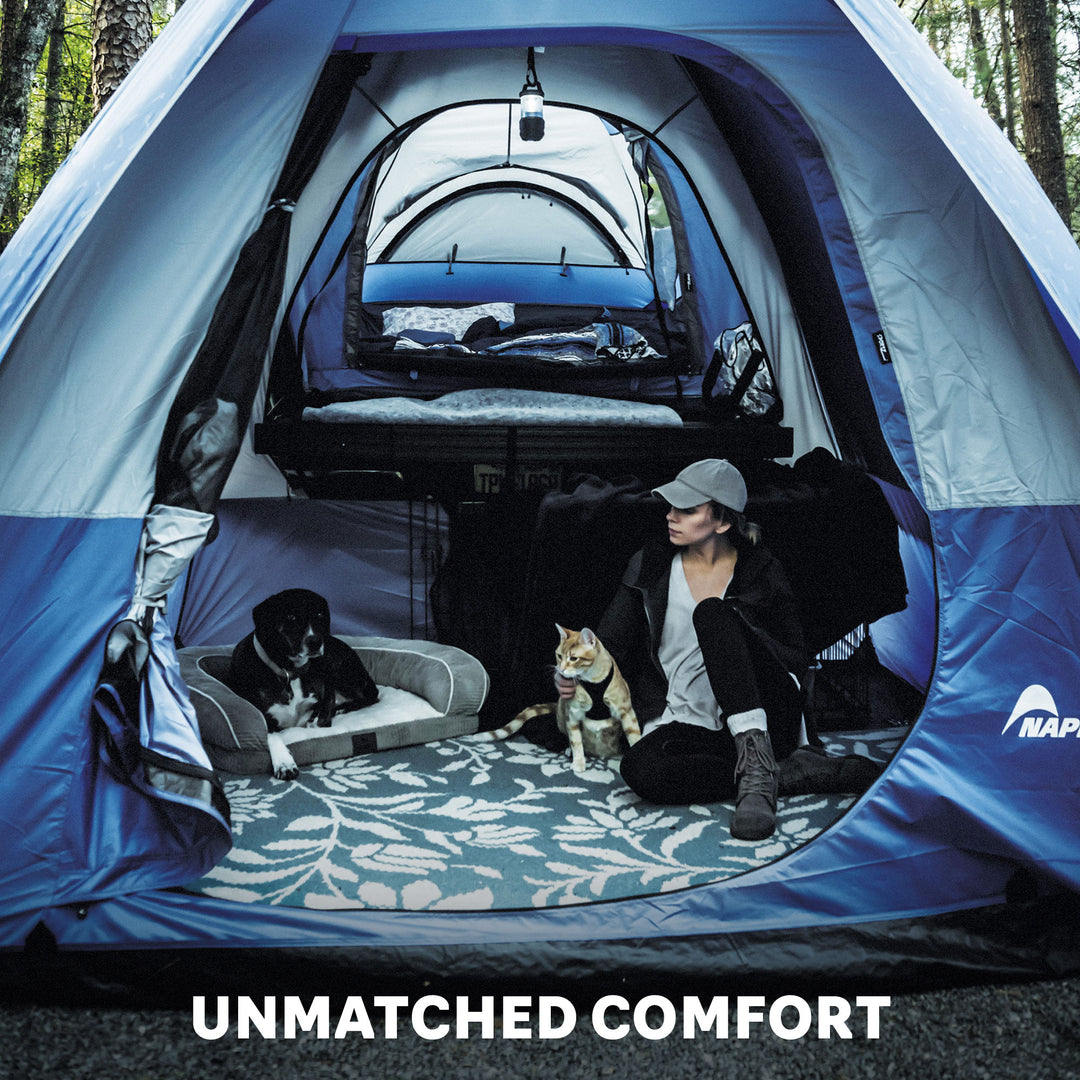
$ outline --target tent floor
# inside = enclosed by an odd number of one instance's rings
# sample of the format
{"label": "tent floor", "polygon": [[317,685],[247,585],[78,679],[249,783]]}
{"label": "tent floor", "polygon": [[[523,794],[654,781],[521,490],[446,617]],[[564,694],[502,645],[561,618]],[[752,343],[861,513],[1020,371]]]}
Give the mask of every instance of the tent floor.
{"label": "tent floor", "polygon": [[[502,910],[567,905],[653,894],[717,881],[763,865],[799,847],[833,823],[855,800],[854,796],[808,795],[781,799],[776,834],[763,842],[734,841],[728,832],[732,803],[665,808],[641,801],[621,780],[617,761],[590,761],[587,772],[574,774],[568,754],[553,753],[518,736],[503,742],[480,742],[466,736],[306,767],[295,782],[283,782],[268,776],[224,777],[233,815],[234,849],[209,874],[188,886],[190,891],[230,900],[323,909]],[[830,754],[858,752],[886,762],[902,741],[906,727],[822,735]]]}

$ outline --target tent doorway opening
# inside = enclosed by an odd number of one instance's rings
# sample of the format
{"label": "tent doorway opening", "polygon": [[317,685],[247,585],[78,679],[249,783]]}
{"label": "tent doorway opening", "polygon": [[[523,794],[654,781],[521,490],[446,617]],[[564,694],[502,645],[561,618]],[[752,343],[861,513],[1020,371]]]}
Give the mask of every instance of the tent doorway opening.
{"label": "tent doorway opening", "polygon": [[[552,739],[551,722],[534,721],[509,741],[478,743],[468,734],[435,734],[424,743],[341,755],[306,762],[297,781],[284,782],[255,769],[221,770],[233,812],[234,846],[228,856],[189,889],[214,897],[287,906],[405,910],[498,910],[580,904],[692,887],[750,871],[803,846],[840,818],[857,800],[852,794],[804,794],[781,799],[777,833],[761,845],[734,841],[729,836],[730,804],[665,808],[644,803],[621,781],[617,761],[591,761],[586,774],[574,774],[564,740]],[[177,632],[192,653],[209,643],[236,642],[248,629],[250,605],[284,582],[316,588],[332,599],[337,631],[385,634],[398,647],[423,641],[457,648],[481,661],[490,681],[478,723],[498,727],[525,706],[550,699],[555,620],[572,625],[595,623],[622,570],[622,557],[588,556],[593,538],[626,552],[658,519],[639,481],[590,475],[565,491],[508,493],[444,508],[430,501],[304,499],[223,501],[220,536],[193,560]],[[807,712],[829,754],[858,753],[886,763],[899,747],[920,710],[923,694],[880,664],[873,642],[890,619],[860,623],[818,654]],[[217,599],[225,587],[234,599],[227,613]],[[296,557],[299,552],[319,561],[317,572]]]}
{"label": "tent doorway opening", "polygon": [[[823,405],[796,315],[783,333],[768,329],[730,259],[715,211],[666,142],[610,115],[579,107],[547,106],[545,139],[523,143],[508,102],[472,102],[417,116],[342,164],[366,114],[353,101],[324,151],[332,176],[313,180],[297,202],[295,231],[309,238],[289,259],[297,268],[277,321],[267,388],[253,408],[253,455],[242,455],[217,508],[219,536],[195,557],[178,591],[173,627],[184,652],[227,648],[250,631],[250,608],[279,588],[302,586],[329,597],[338,634],[447,646],[479,661],[488,681],[477,723],[498,728],[523,707],[549,699],[555,624],[595,625],[633,552],[657,532],[663,513],[648,491],[691,460],[724,455],[740,465],[752,490],[749,511],[792,576],[816,656],[806,707],[811,733],[831,752],[889,760],[917,715],[929,676],[923,658],[895,663],[914,634],[907,593],[929,558],[924,516],[907,489],[839,459],[828,421],[818,419],[810,435],[799,420]],[[300,907],[479,910],[557,906],[677,890],[747,872],[810,842],[856,801],[851,794],[803,794],[784,800],[776,836],[757,846],[729,840],[727,807],[648,807],[624,786],[615,763],[595,763],[580,777],[541,725],[506,743],[481,743],[449,726],[367,753],[314,753],[296,782],[283,782],[227,757],[222,770],[233,812],[234,850],[191,890],[215,897]],[[252,460],[276,477],[265,492],[244,485]],[[780,274],[764,292],[766,310],[786,288]],[[305,197],[328,209],[309,220]]]}

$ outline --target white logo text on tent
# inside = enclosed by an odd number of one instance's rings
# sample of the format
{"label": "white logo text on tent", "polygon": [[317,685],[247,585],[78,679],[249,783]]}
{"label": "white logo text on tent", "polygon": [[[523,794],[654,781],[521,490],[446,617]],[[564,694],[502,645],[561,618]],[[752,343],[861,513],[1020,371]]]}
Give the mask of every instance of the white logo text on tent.
{"label": "white logo text on tent", "polygon": [[1061,738],[1072,735],[1080,738],[1080,717],[1060,717],[1055,701],[1049,691],[1041,685],[1034,684],[1029,686],[1021,693],[1013,710],[1002,731],[1003,736],[1020,719],[1020,726],[1015,730],[1016,736],[1024,738],[1042,738],[1046,737]]}

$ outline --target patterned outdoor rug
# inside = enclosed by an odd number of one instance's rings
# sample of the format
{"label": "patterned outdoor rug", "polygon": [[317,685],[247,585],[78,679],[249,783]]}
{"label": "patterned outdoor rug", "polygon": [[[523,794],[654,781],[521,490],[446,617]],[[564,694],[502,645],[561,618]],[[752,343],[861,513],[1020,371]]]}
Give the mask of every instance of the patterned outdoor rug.
{"label": "patterned outdoor rug", "polygon": [[[803,844],[838,818],[855,800],[849,796],[806,795],[781,800],[776,834],[764,842],[736,841],[728,833],[731,803],[666,808],[642,802],[623,784],[615,762],[591,762],[587,773],[573,774],[568,755],[554,754],[519,737],[501,743],[457,738],[308,767],[290,784],[265,775],[226,779],[233,820],[235,848],[209,874],[188,886],[190,890],[225,899],[313,908],[368,908],[406,910],[483,910],[542,907],[654,894],[719,880],[762,865]],[[897,729],[824,737],[830,753],[860,752],[884,762],[895,752],[905,732]]]}

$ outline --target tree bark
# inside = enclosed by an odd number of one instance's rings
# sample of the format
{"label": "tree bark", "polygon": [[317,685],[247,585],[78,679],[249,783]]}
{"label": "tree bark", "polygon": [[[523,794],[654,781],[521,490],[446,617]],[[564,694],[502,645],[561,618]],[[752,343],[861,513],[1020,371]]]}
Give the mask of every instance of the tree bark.
{"label": "tree bark", "polygon": [[1069,224],[1070,214],[1056,78],[1056,52],[1046,0],[1013,0],[1012,6],[1016,39],[1016,53],[1025,157],[1037,179],[1065,222]]}
{"label": "tree bark", "polygon": [[95,0],[92,37],[93,71],[92,86],[94,116],[98,113],[151,43],[152,35],[152,20],[150,0]]}
{"label": "tree bark", "polygon": [[2,0],[2,46],[0,46],[0,69],[6,68],[13,55],[15,39],[24,8],[24,0]]}
{"label": "tree bark", "polygon": [[[26,7],[10,40],[9,53],[0,76],[0,204],[6,204],[12,189],[21,146],[26,130],[29,92],[34,74],[42,56],[46,40],[62,0],[27,0]],[[5,2],[4,8],[5,20],[12,6]],[[7,26],[4,36],[8,41]]]}
{"label": "tree bark", "polygon": [[41,135],[41,147],[38,170],[38,191],[42,190],[59,164],[57,148],[59,123],[61,110],[61,83],[63,72],[63,54],[65,45],[66,13],[62,2],[58,9],[50,34]]}
{"label": "tree bark", "polygon": [[993,76],[993,67],[982,23],[981,14],[978,0],[966,0],[969,32],[969,38],[973,52],[978,82],[984,106],[999,128],[1004,128],[1004,119],[1002,113],[1000,100]]}
{"label": "tree bark", "polygon": [[1015,93],[1013,71],[1012,33],[1009,18],[1008,5],[1001,1],[998,5],[999,23],[999,34],[1001,45],[1001,64],[1004,106],[1004,129],[1008,139],[1016,147],[1017,139],[1015,117]]}

